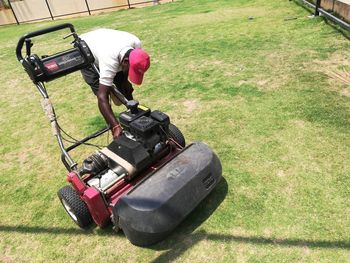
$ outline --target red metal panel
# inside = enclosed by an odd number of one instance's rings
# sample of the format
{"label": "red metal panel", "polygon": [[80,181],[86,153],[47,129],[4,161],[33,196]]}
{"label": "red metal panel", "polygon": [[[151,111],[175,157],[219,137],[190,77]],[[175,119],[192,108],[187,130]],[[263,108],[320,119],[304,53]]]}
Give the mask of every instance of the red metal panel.
{"label": "red metal panel", "polygon": [[87,187],[85,184],[75,172],[70,172],[67,176],[67,181],[72,184],[72,185],[75,189],[80,195],[83,195],[84,191],[88,188]]}
{"label": "red metal panel", "polygon": [[102,227],[108,224],[110,220],[110,214],[99,191],[95,188],[93,187],[89,187],[84,193],[82,197],[82,198],[85,202],[86,203],[93,218],[95,222],[98,226]]}

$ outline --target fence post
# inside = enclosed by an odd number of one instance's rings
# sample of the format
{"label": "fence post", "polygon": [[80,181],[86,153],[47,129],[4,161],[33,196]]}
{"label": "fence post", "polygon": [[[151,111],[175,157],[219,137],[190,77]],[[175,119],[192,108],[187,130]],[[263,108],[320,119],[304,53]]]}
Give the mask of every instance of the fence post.
{"label": "fence post", "polygon": [[131,7],[130,2],[131,1],[127,0],[129,10]]}
{"label": "fence post", "polygon": [[321,6],[321,0],[316,0],[315,11],[314,16],[319,16],[319,10],[318,10]]}
{"label": "fence post", "polygon": [[88,1],[86,0],[85,1],[89,15],[91,15],[90,9],[88,3]]}
{"label": "fence post", "polygon": [[53,16],[50,8],[47,0],[45,0],[47,6],[52,20],[54,20],[54,17]]}
{"label": "fence post", "polygon": [[11,1],[9,0],[8,3],[13,14],[16,21],[17,25],[19,25],[19,22],[13,8],[11,4]]}

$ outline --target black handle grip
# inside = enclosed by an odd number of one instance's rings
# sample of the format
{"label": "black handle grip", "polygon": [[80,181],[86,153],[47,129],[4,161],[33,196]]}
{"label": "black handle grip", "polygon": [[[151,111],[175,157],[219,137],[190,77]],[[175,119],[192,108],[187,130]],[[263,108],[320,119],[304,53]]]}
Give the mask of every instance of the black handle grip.
{"label": "black handle grip", "polygon": [[16,54],[17,58],[19,61],[23,60],[22,51],[23,45],[25,41],[25,39],[42,35],[52,32],[60,30],[67,28],[69,28],[75,38],[79,37],[75,34],[75,30],[73,25],[69,23],[65,23],[63,24],[57,25],[47,28],[32,32],[26,34],[19,39],[16,49]]}

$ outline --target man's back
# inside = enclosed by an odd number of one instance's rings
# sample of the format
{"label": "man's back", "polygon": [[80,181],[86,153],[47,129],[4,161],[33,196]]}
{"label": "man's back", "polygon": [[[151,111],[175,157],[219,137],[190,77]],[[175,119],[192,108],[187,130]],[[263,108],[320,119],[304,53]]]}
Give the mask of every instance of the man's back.
{"label": "man's back", "polygon": [[122,70],[120,64],[125,54],[129,49],[133,48],[141,48],[141,42],[137,37],[130,33],[123,31],[114,30],[110,29],[98,29],[93,31],[82,34],[80,37],[82,39],[86,42],[93,54],[95,58],[95,64],[100,70],[100,82],[105,85],[110,86],[116,73]]}

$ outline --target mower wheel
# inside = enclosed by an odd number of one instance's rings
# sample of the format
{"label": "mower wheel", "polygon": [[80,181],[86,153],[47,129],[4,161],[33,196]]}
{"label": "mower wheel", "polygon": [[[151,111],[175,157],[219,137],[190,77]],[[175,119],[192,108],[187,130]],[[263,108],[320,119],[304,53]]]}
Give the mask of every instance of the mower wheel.
{"label": "mower wheel", "polygon": [[92,222],[92,218],[90,213],[86,205],[81,199],[78,193],[70,186],[65,186],[59,190],[57,194],[64,208],[68,214],[77,225],[82,228],[87,228]]}
{"label": "mower wheel", "polygon": [[185,144],[185,139],[182,133],[174,124],[170,123],[169,126],[169,133],[170,137],[176,141],[177,143],[183,147],[185,147],[186,143]]}

